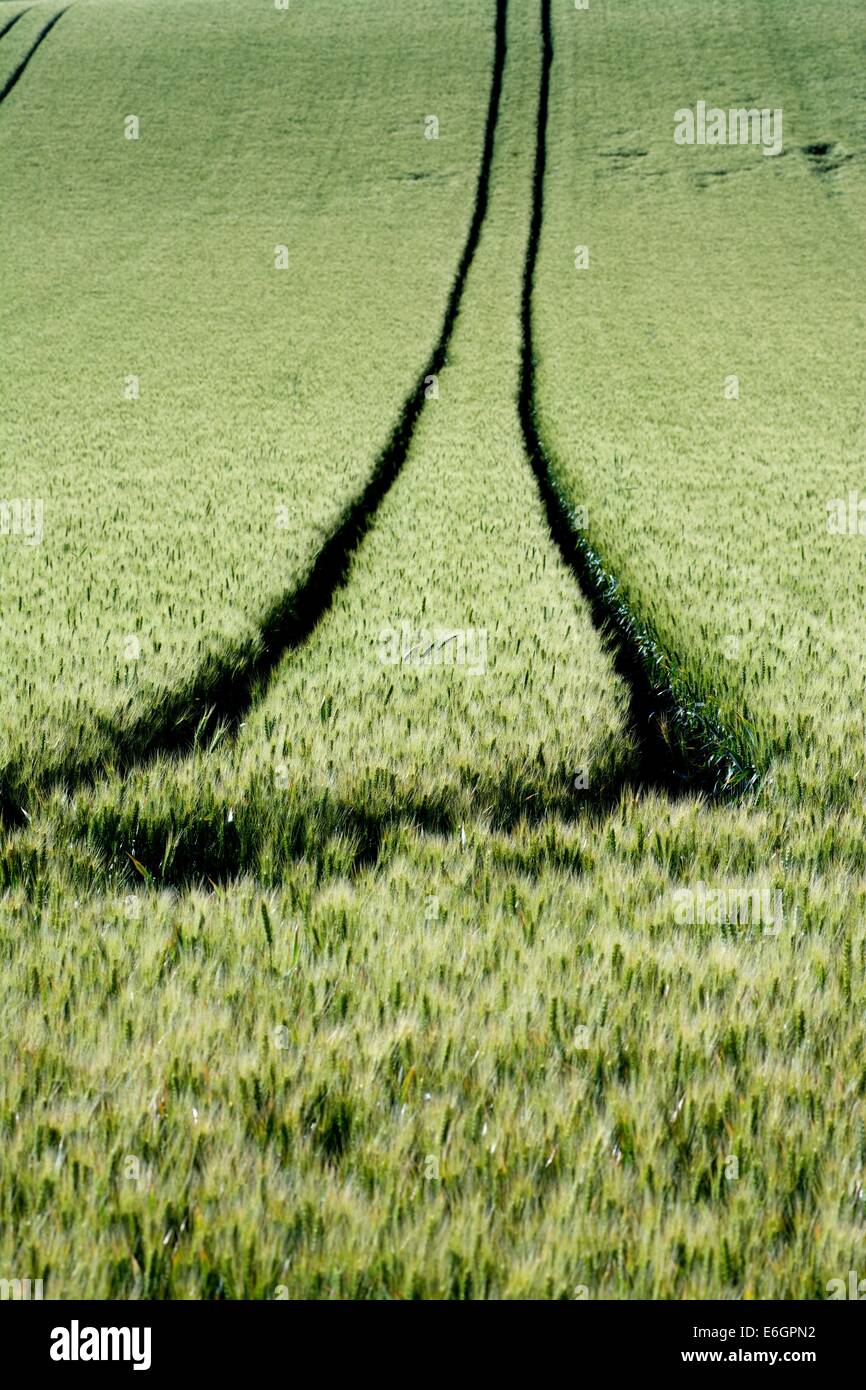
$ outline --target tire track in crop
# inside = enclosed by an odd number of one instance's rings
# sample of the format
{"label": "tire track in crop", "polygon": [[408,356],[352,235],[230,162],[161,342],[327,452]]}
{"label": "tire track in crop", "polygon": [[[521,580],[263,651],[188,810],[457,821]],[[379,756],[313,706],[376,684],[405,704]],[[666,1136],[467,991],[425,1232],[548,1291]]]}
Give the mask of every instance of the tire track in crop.
{"label": "tire track in crop", "polygon": [[428,377],[441,373],[487,210],[494,143],[504,75],[508,0],[496,0],[493,70],[474,207],[468,234],[450,291],[438,341],[405,402],[388,441],[375,464],[367,485],[346,511],[341,522],[319,552],[308,575],[300,587],[275,601],[260,623],[261,650],[245,662],[221,661],[222,670],[215,680],[197,680],[192,688],[169,700],[159,729],[154,733],[153,713],[143,716],[138,727],[129,735],[128,746],[117,751],[125,762],[131,754],[135,762],[162,752],[178,752],[193,735],[201,739],[221,725],[236,726],[252,704],[263,692],[275,668],[287,652],[307,641],[347,578],[353,556],[374,521],[376,511],[399,474],[409,450],[414,431],[425,404]]}
{"label": "tire track in crop", "polygon": [[533,201],[524,272],[522,303],[522,360],[518,407],[527,454],[536,478],[551,534],[564,560],[575,575],[601,637],[630,693],[630,721],[639,751],[637,763],[623,773],[622,790],[629,786],[657,790],[670,795],[699,789],[714,794],[752,786],[759,777],[749,755],[749,747],[725,728],[718,713],[675,680],[671,661],[650,630],[623,600],[618,579],[607,571],[600,556],[574,526],[572,509],[560,490],[537,423],[532,303],[543,218],[551,73],[554,56],[550,0],[541,0],[542,63],[537,119]]}
{"label": "tire track in crop", "polygon": [[0,92],[0,104],[4,101],[19,81],[33,56],[51,31],[70,7],[66,6],[55,14],[43,27],[27,52],[7,79]]}
{"label": "tire track in crop", "polygon": [[[401,471],[426,399],[427,378],[441,374],[488,207],[495,133],[498,120],[505,64],[508,0],[495,0],[494,50],[490,91],[473,211],[466,240],[450,290],[438,340],[400,412],[398,419],[362,493],[347,508],[339,525],[322,547],[302,585],[277,599],[260,620],[257,638],[212,656],[183,689],[162,693],[155,705],[125,724],[96,716],[96,723],[104,744],[103,752],[85,764],[70,754],[64,762],[49,770],[36,786],[26,776],[7,769],[5,787],[0,787],[0,820],[13,827],[28,819],[26,808],[33,792],[44,791],[54,785],[81,786],[91,782],[107,768],[124,773],[159,755],[181,754],[221,729],[235,730],[252,704],[261,696],[282,657],[308,640],[347,578],[353,555],[373,523],[377,509]],[[59,18],[57,14],[40,36],[39,42]]]}
{"label": "tire track in crop", "polygon": [[0,27],[0,40],[32,7],[32,5],[16,13]]}

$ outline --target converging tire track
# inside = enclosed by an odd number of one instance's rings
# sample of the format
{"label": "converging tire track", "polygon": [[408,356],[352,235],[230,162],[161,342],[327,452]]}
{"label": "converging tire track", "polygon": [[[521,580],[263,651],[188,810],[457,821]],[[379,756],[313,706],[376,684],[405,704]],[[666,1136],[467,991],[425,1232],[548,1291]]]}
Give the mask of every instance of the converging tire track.
{"label": "converging tire track", "polygon": [[[371,866],[389,853],[386,834],[395,829],[450,836],[477,818],[507,833],[519,825],[584,818],[616,787],[635,750],[627,729],[628,697],[565,564],[557,553],[527,460],[518,412],[523,274],[531,211],[540,61],[538,5],[508,8],[508,48],[490,181],[490,201],[436,394],[442,403],[422,412],[401,475],[377,512],[337,602],[307,642],[285,660],[237,734],[203,746],[194,755],[142,766],[58,807],[64,830],[107,863],[123,867],[129,854],[167,885],[230,881],[242,873],[270,875],[301,855],[332,866],[334,844],[347,871]],[[413,654],[424,660],[431,648],[406,635],[410,621],[437,624],[444,618],[461,653],[420,677]],[[390,657],[382,651],[382,637],[403,614],[410,620]],[[576,766],[591,768],[592,794],[577,788]],[[470,637],[483,622],[484,659]]]}
{"label": "converging tire track", "polygon": [[[277,599],[260,620],[256,650],[233,648],[212,659],[183,690],[168,693],[157,706],[124,726],[102,720],[99,727],[109,749],[90,763],[50,770],[33,789],[38,792],[57,784],[87,785],[108,765],[123,773],[160,755],[183,752],[221,728],[236,729],[253,702],[262,695],[273,672],[284,656],[309,638],[346,580],[353,555],[373,523],[378,507],[400,473],[425,402],[428,378],[441,372],[487,212],[494,147],[505,68],[508,0],[496,0],[492,75],[474,204],[468,233],[448,297],[439,337],[408,398],[363,490],[319,552],[303,584]],[[26,818],[24,788],[2,795],[0,818],[9,825],[21,824]],[[37,46],[60,17],[62,10],[46,27],[17,72],[18,77]]]}
{"label": "converging tire track", "polygon": [[552,536],[562,556],[577,579],[595,623],[630,694],[630,721],[639,751],[638,763],[625,775],[622,783],[675,795],[686,790],[725,791],[735,777],[738,786],[753,784],[758,774],[719,719],[679,687],[675,692],[667,676],[670,664],[651,631],[622,599],[617,579],[606,570],[600,557],[573,525],[572,511],[557,485],[537,423],[532,305],[543,220],[551,75],[554,55],[551,0],[541,0],[542,63],[538,106],[532,212],[525,265],[522,302],[522,362],[519,409],[526,450],[535,475]]}
{"label": "converging tire track", "polygon": [[[508,0],[496,0],[492,75],[472,218],[449,295],[438,340],[408,398],[363,490],[319,552],[303,584],[278,598],[260,620],[256,643],[232,647],[209,659],[184,688],[165,694],[156,706],[125,724],[105,719],[100,728],[107,750],[87,763],[54,768],[31,789],[39,793],[56,784],[87,785],[108,768],[123,775],[161,755],[182,754],[222,729],[234,733],[251,707],[262,698],[282,657],[308,640],[346,582],[354,555],[373,524],[380,504],[401,472],[426,400],[426,382],[443,368],[488,209],[496,130],[500,111],[507,46]],[[665,659],[641,622],[623,605],[616,580],[605,571],[597,554],[572,525],[570,508],[558,488],[536,422],[532,304],[543,219],[553,42],[550,0],[540,0],[541,58],[531,204],[520,299],[521,343],[517,407],[526,453],[534,474],[552,539],[579,585],[595,625],[629,693],[629,721],[639,755],[625,763],[617,791],[630,787],[653,788],[673,795],[686,788],[717,789],[727,780],[728,764],[719,763],[718,748],[733,745],[726,732],[679,703],[665,680]],[[20,787],[0,808],[4,821],[21,824],[27,792]],[[44,28],[28,57],[65,11],[60,11]]]}
{"label": "converging tire track", "polygon": [[[66,6],[55,14],[43,27],[27,52],[9,76],[0,91],[0,104],[4,101],[19,81],[34,55],[51,31],[70,7]],[[7,25],[7,29],[12,26]]]}
{"label": "converging tire track", "polygon": [[474,208],[467,237],[449,295],[439,338],[409,397],[361,495],[351,504],[339,526],[323,546],[302,586],[275,602],[260,623],[261,652],[241,669],[232,664],[213,681],[205,681],[173,698],[163,711],[156,733],[152,712],[117,742],[120,760],[138,762],[161,753],[178,752],[194,735],[201,738],[221,725],[237,726],[254,700],[262,694],[272,673],[287,652],[307,641],[347,577],[352,557],[373,522],[378,507],[399,474],[408,453],[415,428],[425,404],[428,378],[441,372],[488,206],[490,178],[505,64],[508,0],[496,0],[493,70]]}

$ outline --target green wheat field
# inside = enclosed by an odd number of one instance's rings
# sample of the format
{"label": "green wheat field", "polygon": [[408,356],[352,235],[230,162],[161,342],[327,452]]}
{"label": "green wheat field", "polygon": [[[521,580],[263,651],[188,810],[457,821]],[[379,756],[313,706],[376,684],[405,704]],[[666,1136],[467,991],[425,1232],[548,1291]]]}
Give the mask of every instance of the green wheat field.
{"label": "green wheat field", "polygon": [[866,1259],[866,10],[855,0],[411,0],[0,0],[0,1281],[42,1280],[46,1299],[827,1299]]}

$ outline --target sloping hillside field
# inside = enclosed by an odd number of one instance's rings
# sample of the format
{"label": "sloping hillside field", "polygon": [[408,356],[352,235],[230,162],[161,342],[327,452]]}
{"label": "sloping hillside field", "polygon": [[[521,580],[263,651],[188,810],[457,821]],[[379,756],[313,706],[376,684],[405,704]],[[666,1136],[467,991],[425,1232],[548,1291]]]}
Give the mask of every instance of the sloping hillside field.
{"label": "sloping hillside field", "polygon": [[0,1278],[40,1280],[49,1299],[833,1299],[862,1261],[866,1228],[866,642],[861,614],[866,571],[866,218],[865,11],[842,0],[787,4],[536,0],[291,0],[37,0],[0,6],[0,1009]]}

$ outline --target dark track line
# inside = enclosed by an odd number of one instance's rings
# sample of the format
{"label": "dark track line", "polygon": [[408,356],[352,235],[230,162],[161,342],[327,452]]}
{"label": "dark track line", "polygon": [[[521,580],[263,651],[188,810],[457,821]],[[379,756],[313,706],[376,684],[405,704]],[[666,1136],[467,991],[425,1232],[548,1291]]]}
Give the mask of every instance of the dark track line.
{"label": "dark track line", "polygon": [[[301,587],[273,603],[260,625],[262,649],[242,670],[233,664],[223,678],[179,697],[175,703],[181,707],[191,704],[195,707],[168,721],[169,727],[154,736],[152,716],[142,717],[142,731],[147,737],[146,756],[179,750],[193,733],[201,736],[221,725],[236,726],[253,702],[262,695],[275,668],[286,653],[308,640],[347,578],[353,557],[373,522],[376,511],[401,470],[426,399],[427,377],[440,374],[445,364],[449,342],[458,315],[467,276],[477,248],[488,205],[495,132],[498,119],[506,52],[506,25],[508,0],[496,0],[494,62],[473,216],[449,296],[438,341],[401,410],[398,421],[361,495],[351,504],[336,531],[328,538]],[[207,706],[206,723],[200,722]]]}
{"label": "dark track line", "polygon": [[0,27],[0,39],[33,7],[29,6],[26,8],[16,13]]}
{"label": "dark track line", "polygon": [[683,703],[671,687],[664,655],[648,630],[622,600],[617,583],[583,535],[573,527],[571,510],[556,482],[536,421],[535,358],[532,312],[534,284],[543,221],[551,72],[554,57],[550,0],[541,0],[542,67],[539,93],[532,209],[522,292],[522,356],[518,406],[525,446],[538,486],[551,534],[564,560],[576,578],[596,626],[620,676],[628,686],[630,700],[629,719],[638,749],[637,761],[623,772],[622,790],[629,786],[657,790],[674,796],[688,790],[719,791],[728,787],[729,777],[741,774],[736,786],[751,785],[758,775],[753,767],[746,765],[729,731],[723,728],[715,712],[696,699]]}
{"label": "dark track line", "polygon": [[[285,654],[307,641],[347,578],[354,555],[373,522],[378,507],[401,471],[426,399],[426,379],[441,372],[488,206],[490,179],[505,67],[508,0],[496,0],[493,68],[473,215],[449,295],[439,337],[431,355],[402,407],[398,420],[361,495],[348,507],[338,527],[319,552],[305,581],[296,589],[275,601],[260,621],[258,640],[215,656],[184,689],[166,694],[158,708],[149,710],[127,726],[119,728],[106,719],[100,723],[109,750],[88,765],[71,755],[40,778],[37,790],[57,784],[82,785],[92,781],[107,767],[124,772],[161,754],[183,753],[224,725],[234,731],[254,701],[263,694],[274,670]],[[22,824],[33,782],[7,773],[5,789],[0,786],[0,818],[9,825]]]}
{"label": "dark track line", "polygon": [[35,53],[50,32],[70,7],[66,6],[55,14],[44,26],[25,55],[7,79],[0,92],[0,103],[2,103],[17,84]]}

